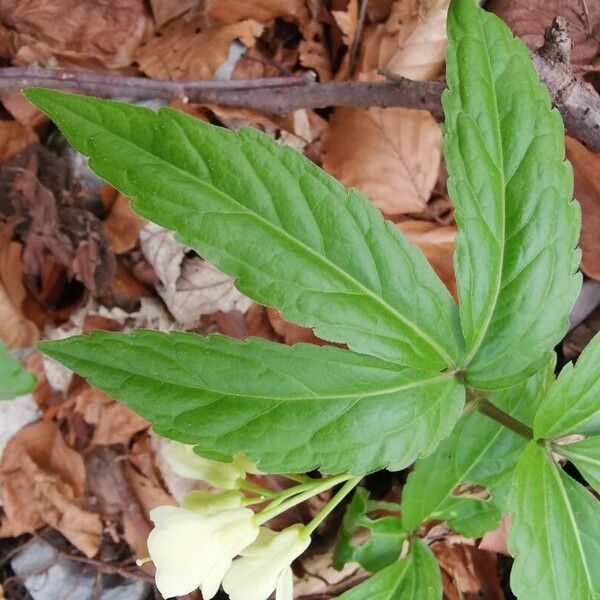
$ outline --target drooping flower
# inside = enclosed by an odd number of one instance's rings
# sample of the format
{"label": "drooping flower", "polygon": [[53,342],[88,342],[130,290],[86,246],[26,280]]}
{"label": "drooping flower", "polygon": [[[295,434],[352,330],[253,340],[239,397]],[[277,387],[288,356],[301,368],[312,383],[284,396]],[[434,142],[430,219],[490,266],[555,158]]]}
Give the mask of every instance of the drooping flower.
{"label": "drooping flower", "polygon": [[187,594],[200,587],[204,600],[210,600],[216,594],[225,575],[232,565],[232,560],[245,548],[255,540],[260,530],[254,521],[254,512],[247,508],[239,507],[222,510],[203,502],[206,506],[193,510],[181,507],[161,506],[151,511],[150,516],[155,525],[148,539],[148,548],[150,556],[156,567],[156,585],[165,598]]}
{"label": "drooping flower", "polygon": [[255,464],[249,461],[242,455],[236,455],[232,463],[223,463],[203,458],[194,453],[193,446],[171,441],[164,451],[165,458],[175,473],[183,477],[205,481],[214,487],[227,490],[235,489],[239,480],[244,478],[247,473],[258,473]]}
{"label": "drooping flower", "polygon": [[235,560],[223,580],[223,588],[229,595],[231,600],[267,600],[271,594],[276,591],[276,600],[291,600],[293,583],[290,565],[298,556],[304,552],[310,543],[310,537],[301,535],[302,525],[295,525],[277,533],[262,527],[256,540],[241,552],[241,558]]}

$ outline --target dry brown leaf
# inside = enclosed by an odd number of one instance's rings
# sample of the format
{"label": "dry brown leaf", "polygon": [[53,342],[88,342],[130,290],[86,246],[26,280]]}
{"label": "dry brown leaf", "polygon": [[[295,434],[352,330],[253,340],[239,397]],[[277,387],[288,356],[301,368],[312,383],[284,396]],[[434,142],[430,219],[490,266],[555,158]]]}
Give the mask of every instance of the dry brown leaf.
{"label": "dry brown leaf", "polygon": [[571,58],[573,63],[585,67],[592,65],[599,66],[600,40],[600,3],[596,0],[589,1],[583,0],[492,0],[485,5],[487,9],[496,13],[510,26],[514,34],[522,38],[532,50],[542,46],[544,31],[556,16],[563,16],[569,23],[570,27],[569,32],[574,44]]}
{"label": "dry brown leaf", "polygon": [[385,213],[391,215],[421,211],[429,199],[437,178],[441,157],[441,130],[429,112],[399,108],[341,108],[337,109],[322,139],[322,155],[324,168],[349,187],[356,187],[372,200],[377,207]]}
{"label": "dry brown leaf", "polygon": [[158,30],[167,23],[187,12],[196,5],[198,0],[150,0],[150,4],[155,24]]}
{"label": "dry brown leaf", "polygon": [[0,238],[0,340],[4,341],[9,347],[30,347],[39,340],[39,332],[35,324],[24,316],[22,306],[27,294],[22,282],[23,271],[22,260],[22,245],[16,242],[11,241],[9,236],[4,231]]}
{"label": "dry brown leaf", "polygon": [[85,470],[82,457],[66,445],[57,427],[53,423],[39,422],[21,429],[8,443],[0,460],[0,482],[3,492],[5,517],[0,524],[0,537],[14,537],[48,525],[58,530],[76,547],[88,557],[94,556],[99,549],[103,526],[99,516],[82,508],[81,501],[85,488]]}
{"label": "dry brown leaf", "polygon": [[126,68],[132,63],[134,52],[141,41],[149,21],[142,2],[138,0],[63,0],[52,2],[45,0],[4,0],[0,5],[0,21],[12,32],[12,41],[17,53],[13,60],[18,64],[25,64],[35,61],[44,64],[58,63],[63,66],[74,64],[111,68]]}
{"label": "dry brown leaf", "polygon": [[207,9],[207,14],[216,19],[226,24],[252,19],[262,22],[267,22],[279,17],[288,20],[292,20],[298,23],[304,22],[308,17],[304,0],[254,0],[250,2],[246,0],[208,0]]}
{"label": "dry brown leaf", "polygon": [[336,22],[342,33],[343,42],[348,46],[351,46],[354,40],[356,33],[358,21],[358,0],[350,0],[345,11],[332,11],[332,14]]}
{"label": "dry brown leaf", "polygon": [[573,166],[575,185],[575,197],[581,205],[582,217],[582,224],[579,244],[582,251],[581,269],[587,276],[600,281],[600,154],[593,153],[578,141],[566,136],[566,153]]}
{"label": "dry brown leaf", "polygon": [[140,243],[143,254],[153,267],[160,282],[157,286],[157,290],[175,319],[186,327],[197,326],[202,315],[222,311],[238,310],[243,313],[250,307],[250,301],[236,290],[231,277],[222,273],[210,264],[198,257],[186,258],[187,248],[175,240],[173,233],[149,222],[140,232]]}
{"label": "dry brown leaf", "polygon": [[479,548],[485,551],[503,554],[509,556],[510,554],[508,548],[507,539],[511,521],[511,515],[505,515],[502,520],[501,525],[495,530],[486,533],[479,544]]}
{"label": "dry brown leaf", "polygon": [[149,42],[140,47],[136,54],[136,59],[145,75],[158,79],[211,79],[218,68],[227,60],[231,43],[238,39],[245,47],[252,47],[263,31],[264,25],[252,19],[204,30],[205,19],[200,15],[188,20],[180,18],[164,27],[158,36],[153,37]]}
{"label": "dry brown leaf", "polygon": [[307,69],[311,69],[316,72],[321,82],[330,81],[332,74],[332,68],[330,52],[324,43],[326,39],[324,25],[321,19],[321,12],[322,6],[319,0],[307,0],[310,17],[306,23],[299,25],[303,38],[298,47],[300,64]]}
{"label": "dry brown leaf", "polygon": [[21,91],[5,90],[0,91],[0,100],[5,108],[13,117],[17,121],[23,125],[30,127],[36,127],[48,121],[48,117],[24,97]]}
{"label": "dry brown leaf", "polygon": [[426,256],[440,278],[456,299],[457,291],[453,265],[453,255],[456,230],[455,226],[441,226],[433,222],[410,220],[397,223],[398,227],[411,243],[419,246]]}
{"label": "dry brown leaf", "polygon": [[447,42],[446,25],[446,18],[449,0],[435,0],[426,8],[422,5],[422,9],[418,17],[414,28],[407,38],[401,41],[397,50],[385,65],[389,71],[413,80],[427,80],[434,79],[442,73]]}
{"label": "dry brown leaf", "polygon": [[431,547],[441,567],[444,592],[449,600],[461,600],[466,597],[475,598],[484,598],[488,600],[504,600],[504,594],[500,586],[495,555],[464,544],[451,544],[443,542],[435,542]]}
{"label": "dry brown leaf", "polygon": [[269,321],[274,331],[283,338],[284,342],[289,345],[293,345],[297,343],[311,343],[321,345],[326,343],[316,337],[312,329],[298,326],[283,319],[280,314],[276,309],[268,308],[266,310]]}
{"label": "dry brown leaf", "polygon": [[31,144],[38,142],[38,136],[28,125],[24,125],[18,121],[14,121],[0,120],[0,161],[3,161],[19,153]]}
{"label": "dry brown leaf", "polygon": [[109,235],[112,251],[116,254],[122,254],[131,250],[137,245],[138,241],[139,233],[147,221],[132,210],[130,206],[129,198],[121,194],[118,194],[112,206],[110,213],[104,222],[104,226]]}
{"label": "dry brown leaf", "polygon": [[81,414],[86,423],[94,427],[93,434],[90,441],[90,445],[110,445],[119,444],[128,445],[133,436],[149,427],[149,423],[132,411],[126,405],[115,401],[99,390],[87,386],[73,397],[75,411]]}

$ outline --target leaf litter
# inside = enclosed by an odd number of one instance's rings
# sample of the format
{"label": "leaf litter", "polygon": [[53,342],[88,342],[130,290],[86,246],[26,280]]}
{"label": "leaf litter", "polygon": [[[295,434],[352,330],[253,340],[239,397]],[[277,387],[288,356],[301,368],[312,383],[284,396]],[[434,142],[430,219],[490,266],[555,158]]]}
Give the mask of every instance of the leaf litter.
{"label": "leaf litter", "polygon": [[[54,542],[73,556],[93,559],[100,574],[104,565],[127,571],[127,576],[146,585],[153,567],[136,568],[131,561],[145,554],[152,507],[172,503],[199,483],[174,475],[162,457],[161,441],[141,418],[30,348],[40,339],[54,339],[97,329],[126,332],[138,327],[260,337],[287,344],[323,344],[311,330],[286,322],[275,309],[256,305],[236,290],[232,280],[175,240],[172,234],[134,214],[126,197],[99,182],[38,111],[17,93],[0,91],[0,341],[29,353],[25,364],[39,378],[35,392],[0,406],[0,439],[5,446],[0,461],[0,554],[22,535],[58,535]],[[241,0],[124,0],[95,2],[8,0],[0,8],[0,55],[6,65],[69,68],[171,80],[262,77],[308,74],[317,80],[384,80],[386,71],[416,80],[432,80],[444,75],[446,0],[370,0],[361,24],[359,0],[262,0],[252,3]],[[171,105],[203,120],[233,129],[255,127],[302,152],[347,185],[359,188],[413,243],[419,245],[448,288],[456,296],[452,258],[456,230],[445,187],[440,125],[428,112],[394,108],[335,108],[274,114],[176,98]],[[437,523],[433,548],[442,567],[445,594],[449,598],[502,598],[505,580],[506,527],[487,535],[482,542],[459,538]],[[600,13],[593,2],[511,0],[487,3],[533,48],[539,46],[546,26],[557,13],[568,19],[574,40],[573,61],[591,85],[598,85]],[[599,157],[574,140],[567,138],[567,152],[575,171],[575,192],[583,207],[582,268],[591,281],[600,281],[600,249],[596,237],[600,206]],[[367,574],[353,563],[339,573],[331,567],[335,529],[317,532],[318,550],[297,561],[298,598],[331,597],[362,580]],[[563,343],[564,358],[575,358],[600,326],[600,294],[589,294],[583,315]],[[397,502],[404,473],[370,475],[366,482],[376,496]],[[310,519],[325,502],[323,498],[301,506],[277,527]],[[14,573],[0,561],[0,598],[14,596]],[[282,479],[261,475],[269,486],[283,485]],[[69,558],[69,577],[82,576]],[[51,556],[53,565],[62,565],[63,555]],[[32,583],[22,570],[16,579]]]}

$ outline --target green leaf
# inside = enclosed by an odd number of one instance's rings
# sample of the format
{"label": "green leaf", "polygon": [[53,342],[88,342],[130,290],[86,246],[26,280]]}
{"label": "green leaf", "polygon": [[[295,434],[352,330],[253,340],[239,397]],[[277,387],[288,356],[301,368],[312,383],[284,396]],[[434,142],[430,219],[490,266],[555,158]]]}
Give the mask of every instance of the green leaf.
{"label": "green leaf", "polygon": [[41,351],[89,379],[90,383],[126,404],[151,422],[159,435],[196,445],[198,453],[209,458],[226,461],[235,453],[243,452],[266,472],[305,472],[320,466],[324,471],[334,473],[348,470],[360,474],[386,467],[397,469],[409,465],[418,455],[432,452],[442,437],[448,435],[461,413],[464,402],[464,390],[451,375],[403,368],[377,358],[360,355],[342,349],[301,344],[291,347],[254,338],[242,341],[217,335],[206,337],[193,334],[139,330],[130,335],[102,332],[39,344]]}
{"label": "green leaf", "polygon": [[338,600],[405,600],[409,599],[428,600],[442,600],[442,588],[439,568],[436,560],[430,549],[419,539],[412,539],[410,552],[405,558],[390,565],[354,588],[340,595]]}
{"label": "green leaf", "polygon": [[577,468],[581,474],[592,487],[600,494],[600,436],[595,436],[570,444],[553,446],[553,450],[559,453],[570,460]]}
{"label": "green leaf", "polygon": [[567,364],[562,370],[536,415],[534,425],[534,433],[537,438],[552,439],[572,433],[591,435],[600,434],[600,379],[598,375],[598,370],[600,363],[600,334],[597,334],[588,345],[581,354],[575,366],[571,363]]}
{"label": "green leaf", "polygon": [[545,449],[533,441],[525,450],[515,470],[511,503],[514,513],[509,533],[509,548],[515,559],[511,575],[511,586],[517,597],[529,600],[562,600],[567,599],[592,600],[600,596],[600,503],[593,495],[562,471]]}
{"label": "green leaf", "polygon": [[[346,510],[343,521],[338,533],[333,560],[333,565],[336,569],[340,569],[348,562],[357,562],[367,570],[373,572],[379,571],[397,560],[401,552],[402,545],[407,536],[406,532],[399,517],[391,516],[386,516],[374,519],[367,516],[369,512],[378,509],[381,503],[369,501],[369,492],[363,488],[358,488]],[[364,529],[368,530],[369,538],[356,546],[353,542],[353,537]],[[385,503],[387,510],[394,510],[399,512],[400,508],[399,504]]]}
{"label": "green leaf", "polygon": [[392,223],[385,222],[379,212],[356,190],[348,190],[296,151],[279,145],[263,133],[247,128],[234,132],[210,125],[167,107],[156,113],[142,107],[41,89],[28,89],[24,94],[56,122],[70,142],[90,159],[91,169],[133,199],[133,208],[143,216],[177,233],[177,238],[236,279],[236,288],[262,304],[279,308],[286,319],[314,329],[320,338],[345,343],[353,350],[410,366],[438,371],[461,360],[462,340],[456,304],[419,249],[410,245]]}
{"label": "green leaf", "polygon": [[527,49],[496,16],[483,10],[472,0],[452,0],[448,16],[447,89],[443,95],[445,122],[444,149],[449,173],[448,190],[455,208],[459,230],[456,241],[455,266],[460,303],[460,314],[467,350],[465,362],[467,383],[480,389],[495,389],[517,383],[534,373],[548,358],[548,352],[562,337],[568,326],[567,317],[580,289],[581,275],[576,273],[581,255],[576,248],[581,223],[578,203],[572,201],[573,183],[572,168],[564,159],[564,130],[559,113],[552,108],[547,90],[539,83]]}
{"label": "green leaf", "polygon": [[0,343],[0,400],[10,399],[27,393],[33,390],[36,384],[36,380],[35,376],[25,370],[20,363],[9,354],[4,345]]}
{"label": "green leaf", "polygon": [[[509,511],[508,498],[512,476],[516,463],[528,441],[507,428],[476,411],[471,411],[462,417],[448,438],[444,440],[432,455],[418,461],[403,490],[402,505],[402,516],[405,527],[409,530],[417,529],[423,521],[430,519],[444,519],[451,529],[468,537],[478,537],[498,526],[501,515]],[[498,407],[522,422],[530,424],[542,397],[552,378],[554,362],[550,362],[546,368],[518,386],[492,393],[489,399]],[[464,484],[484,485],[492,497],[490,501],[455,494],[455,490]]]}

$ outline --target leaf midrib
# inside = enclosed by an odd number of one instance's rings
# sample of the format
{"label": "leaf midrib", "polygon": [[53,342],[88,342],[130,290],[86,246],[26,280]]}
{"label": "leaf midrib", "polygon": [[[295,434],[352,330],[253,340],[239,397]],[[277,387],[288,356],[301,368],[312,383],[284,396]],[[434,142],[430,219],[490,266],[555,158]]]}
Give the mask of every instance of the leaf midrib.
{"label": "leaf midrib", "polygon": [[578,527],[577,526],[577,520],[572,507],[557,466],[553,459],[549,449],[545,448],[544,457],[550,462],[549,466],[553,477],[555,481],[566,509],[579,553],[589,590],[593,592],[594,589],[585,554]]}
{"label": "leaf midrib", "polygon": [[[200,184],[209,187],[218,194],[228,198],[245,212],[271,229],[278,235],[287,239],[291,244],[299,247],[335,272],[365,295],[371,298],[396,319],[401,322],[415,333],[428,344],[449,367],[455,367],[455,363],[447,351],[416,324],[405,317],[381,297],[377,295],[359,281],[342,269],[328,258],[314,250],[303,242],[292,236],[284,228],[279,228],[257,213],[250,210],[234,198],[215,187],[200,180],[189,172],[108,129],[103,129],[95,122],[66,107],[62,107],[63,110],[89,123],[102,133],[106,132],[134,148],[149,155],[193,181],[196,185]],[[156,115],[155,119],[160,119],[162,114],[169,113],[161,109]],[[173,120],[179,128],[178,122]]]}
{"label": "leaf midrib", "polygon": [[[204,386],[202,387],[170,380],[162,375],[158,378],[154,378],[146,373],[131,370],[112,364],[107,364],[98,357],[91,361],[55,350],[47,355],[54,359],[62,361],[75,358],[76,362],[76,369],[82,363],[94,366],[99,366],[106,369],[160,383],[165,383],[176,387],[214,394],[218,396],[229,396],[249,400],[270,400],[279,402],[296,401],[349,400],[353,399],[357,400],[387,395],[423,386],[424,387],[452,379],[452,375],[446,373],[438,374],[433,377],[410,382],[397,386],[359,393],[353,393],[330,395],[296,396],[266,396],[246,394],[231,391],[217,390]],[[99,379],[95,374],[85,375],[91,380]]]}
{"label": "leaf midrib", "polygon": [[488,69],[489,78],[492,83],[490,87],[493,96],[494,114],[494,127],[497,138],[499,142],[500,164],[498,167],[499,174],[502,178],[501,209],[502,222],[501,225],[501,238],[499,246],[499,266],[497,275],[494,285],[494,291],[492,299],[492,303],[482,325],[480,327],[480,332],[466,356],[460,368],[465,370],[472,361],[482,345],[495,312],[502,285],[506,236],[506,185],[504,167],[503,144],[501,130],[497,95],[496,90],[496,82],[493,77],[490,59],[489,49],[483,28],[481,15],[478,15],[476,20],[481,34],[481,38],[486,48],[485,56]]}

